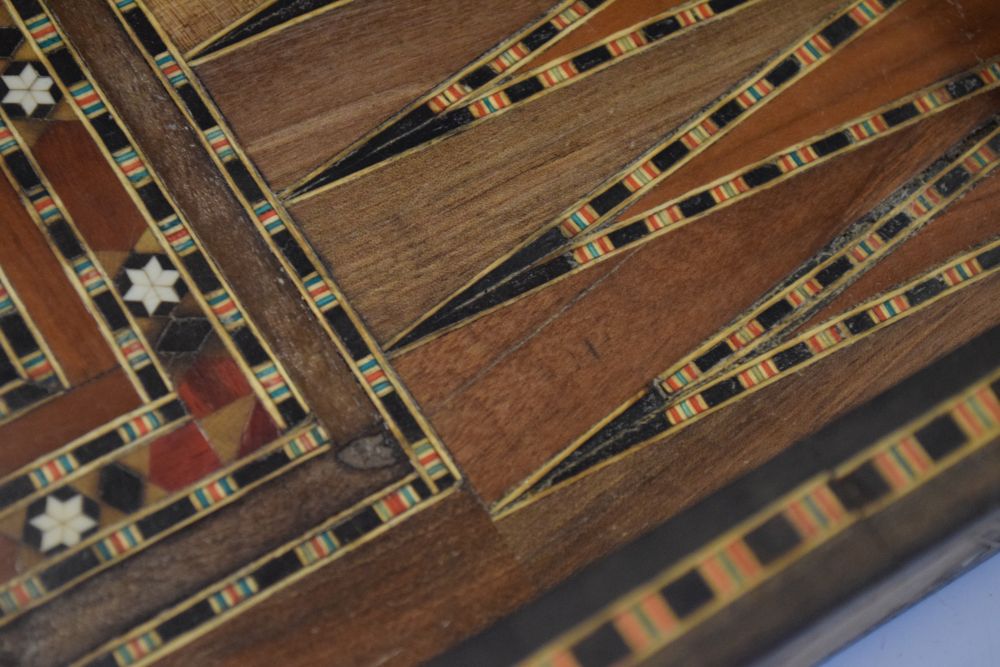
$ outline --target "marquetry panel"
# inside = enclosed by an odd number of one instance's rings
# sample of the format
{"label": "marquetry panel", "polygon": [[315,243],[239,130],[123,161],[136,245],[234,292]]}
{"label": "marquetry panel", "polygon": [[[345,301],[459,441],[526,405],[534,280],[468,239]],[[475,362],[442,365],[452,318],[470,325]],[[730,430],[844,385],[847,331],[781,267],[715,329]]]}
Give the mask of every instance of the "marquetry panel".
{"label": "marquetry panel", "polygon": [[[481,3],[463,0],[419,4],[374,0],[334,8],[302,24],[294,25],[200,64],[193,59],[194,70],[211,92],[242,143],[275,190],[284,189],[351,143],[356,137],[395,113],[398,109],[489,47],[548,9],[549,0],[517,0],[506,3],[503,13],[483,11]],[[450,37],[427,49],[422,36],[447,31]],[[271,72],[272,68],[283,75],[244,78],[243,71]]]}
{"label": "marquetry panel", "polygon": [[[229,503],[263,483],[329,450],[332,443],[265,342],[131,137],[44,10],[32,3],[21,3],[5,31],[21,31],[24,48],[12,53],[2,81],[8,92],[1,112],[4,172],[45,240],[139,398],[139,404],[73,436],[39,458],[16,462],[3,479],[0,527],[5,540],[21,541],[0,596],[5,623],[68,588]],[[421,502],[447,470],[425,439],[414,451],[425,467],[390,485],[373,507],[343,516],[352,528],[335,537],[331,552]],[[3,330],[26,373],[35,372],[26,356],[24,334],[11,324]],[[385,401],[394,388],[374,362],[365,367],[373,391]],[[377,515],[378,502],[389,503],[386,516]],[[84,407],[68,395],[72,410]],[[408,433],[419,426],[405,423]]]}
{"label": "marquetry panel", "polygon": [[[38,665],[418,663],[441,653],[624,545],[705,512],[696,530],[634,572],[546,622],[512,630],[484,663],[606,665],[682,648],[842,542],[857,545],[845,586],[855,591],[885,562],[910,556],[915,542],[900,533],[873,548],[868,518],[894,515],[989,449],[996,435],[995,349],[982,352],[999,322],[1000,227],[995,218],[1000,166],[1000,9],[990,0],[517,0],[513,2],[341,0],[4,0],[0,16],[0,215],[8,241],[0,248],[0,648]],[[808,449],[826,426],[874,409],[888,400],[899,438],[873,428],[824,453]],[[916,397],[912,376],[942,367],[946,390]],[[791,630],[796,623],[766,608],[760,622]],[[732,493],[746,493],[754,509],[731,513]],[[816,609],[829,607],[833,593],[817,591]],[[948,361],[982,355],[982,368]],[[931,434],[924,423],[955,422]]]}

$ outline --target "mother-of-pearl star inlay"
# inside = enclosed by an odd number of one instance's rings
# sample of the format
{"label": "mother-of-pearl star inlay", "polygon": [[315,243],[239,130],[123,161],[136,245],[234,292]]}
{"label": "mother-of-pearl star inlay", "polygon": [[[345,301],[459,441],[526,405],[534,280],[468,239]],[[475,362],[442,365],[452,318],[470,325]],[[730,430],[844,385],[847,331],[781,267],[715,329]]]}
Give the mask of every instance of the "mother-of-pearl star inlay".
{"label": "mother-of-pearl star inlay", "polygon": [[2,75],[3,82],[8,89],[1,102],[5,104],[17,104],[23,109],[25,115],[30,116],[42,105],[53,105],[57,102],[51,91],[55,84],[50,76],[41,75],[32,63],[28,63],[19,73]]}
{"label": "mother-of-pearl star inlay", "polygon": [[96,521],[84,512],[83,495],[75,495],[64,500],[50,495],[46,500],[44,512],[32,518],[29,523],[41,532],[41,541],[40,548],[43,553],[60,546],[72,547],[79,543],[84,533],[97,525]]}

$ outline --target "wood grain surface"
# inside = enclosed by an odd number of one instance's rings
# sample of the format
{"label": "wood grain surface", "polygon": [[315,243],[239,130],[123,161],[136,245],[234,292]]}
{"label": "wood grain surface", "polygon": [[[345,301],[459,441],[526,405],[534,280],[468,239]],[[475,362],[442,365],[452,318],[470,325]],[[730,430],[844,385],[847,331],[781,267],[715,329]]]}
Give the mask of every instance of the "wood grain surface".
{"label": "wood grain surface", "polygon": [[[2,0],[0,18],[0,161],[16,175],[0,177],[0,266],[68,379],[68,387],[0,425],[0,665],[513,665],[572,630],[588,637],[592,615],[733,532],[734,517],[753,516],[814,474],[843,469],[852,455],[1000,368],[998,251],[984,252],[938,300],[909,306],[883,326],[760,386],[744,387],[730,403],[549,484],[535,483],[643,391],[679,406],[708,384],[665,393],[657,379],[859,236],[868,223],[922,187],[941,206],[835,286],[742,354],[755,361],[813,328],[1000,238],[998,140],[960,163],[957,156],[996,128],[1000,103],[1000,5],[991,0],[516,0],[512,2],[352,0]],[[780,570],[639,656],[643,664],[741,664],[753,658],[827,653],[848,634],[830,610],[888,587],[894,572],[1000,508],[998,455],[1000,410],[987,401],[984,416],[959,422],[961,433],[985,439],[890,502],[860,513],[835,538],[788,556]],[[442,331],[397,348],[398,339],[472,280],[621,178],[619,172],[657,144],[680,141],[695,118],[708,138],[677,169],[593,226],[614,225],[695,193],[806,141],[802,164],[673,229],[589,264]],[[160,403],[146,401],[124,356],[115,353],[99,309],[64,256],[73,246],[45,226],[47,203],[16,160],[29,155],[104,272],[167,384]],[[149,256],[177,264],[186,283],[163,311],[144,311],[124,295]],[[394,120],[402,123],[377,163],[316,189],[296,190],[316,169],[363,145]],[[805,74],[780,85],[729,119],[713,105],[790,61]],[[32,119],[15,91],[29,62],[59,99]],[[566,665],[611,667],[623,641],[601,629],[588,654],[565,652]],[[567,58],[568,80],[512,101],[507,86]],[[275,9],[275,23],[247,27],[237,44],[199,58],[200,49],[262,8]],[[855,121],[864,139],[822,156],[813,142]],[[433,135],[477,98],[510,108]],[[443,89],[456,104],[409,127],[408,114]],[[123,414],[177,400],[176,408],[120,426]],[[291,394],[303,412],[287,423],[275,406]],[[565,237],[530,262],[535,269],[570,246]],[[100,437],[93,460],[73,447],[81,436]],[[165,205],[198,243],[177,242]],[[737,366],[730,358],[703,373],[713,382]],[[892,610],[873,602],[859,617],[869,623]],[[60,513],[77,512],[76,527],[48,528]],[[899,100],[936,85],[942,99]],[[807,639],[772,654],[796,632]],[[231,301],[243,319],[225,320]]]}
{"label": "wood grain surface", "polygon": [[[268,37],[196,68],[245,146],[274,189],[282,189],[341,150],[360,135],[510,33],[548,9],[549,0],[514,0],[505,4],[503,13],[482,11],[482,4],[466,0],[448,0],[422,4],[400,3],[389,0],[368,0],[354,3]],[[430,48],[422,40],[426,35],[448,33],[449,39],[436,40]],[[243,73],[256,71],[260,74],[248,80]]]}
{"label": "wood grain surface", "polygon": [[[567,88],[560,89],[528,105],[391,164],[358,181],[348,183],[290,208],[323,256],[332,264],[338,281],[362,311],[375,334],[385,342],[507,250],[534,231],[725,90],[833,10],[837,2],[810,1],[783,8],[781,22],[774,21],[774,3],[768,1],[740,12],[737,18],[710,24]],[[706,61],[682,57],[696,43],[706,45]],[[680,89],[670,83],[697,80],[697,86]],[[427,181],[442,183],[442,190],[426,188]],[[725,75],[711,64],[726,61]]]}
{"label": "wood grain surface", "polygon": [[202,0],[152,0],[147,6],[173,39],[183,50],[191,49],[246,15],[267,4],[269,0],[225,0],[218,2],[206,2]]}
{"label": "wood grain surface", "polygon": [[[586,270],[550,289],[577,296],[564,307],[543,313],[531,305],[535,295],[399,357],[395,363],[465,469],[472,485],[488,501],[496,501],[501,494],[651,381],[653,377],[748,307],[753,301],[934,160],[992,113],[993,103],[985,99],[954,110],[764,192],[611,262],[597,281]],[[449,360],[459,360],[468,369],[472,349],[485,351],[475,374],[467,379],[449,373]],[[718,280],[720,267],[727,267],[726,280]],[[608,313],[629,313],[609,318]]]}

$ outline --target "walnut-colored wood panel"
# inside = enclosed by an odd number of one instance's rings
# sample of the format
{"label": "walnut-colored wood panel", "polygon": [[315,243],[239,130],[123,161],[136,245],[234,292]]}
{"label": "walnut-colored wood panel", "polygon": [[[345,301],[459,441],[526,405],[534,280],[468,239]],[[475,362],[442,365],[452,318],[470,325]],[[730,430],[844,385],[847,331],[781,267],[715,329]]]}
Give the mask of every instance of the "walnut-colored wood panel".
{"label": "walnut-colored wood panel", "polygon": [[[112,102],[136,136],[138,144],[156,159],[154,164],[182,210],[236,290],[245,307],[301,389],[311,407],[337,442],[347,442],[377,427],[380,417],[354,376],[349,371],[336,348],[308,312],[293,286],[281,275],[280,268],[251,227],[250,221],[197,143],[182,116],[163,91],[102,0],[70,1],[56,0],[50,4],[54,12],[76,35],[75,42]],[[128,80],[128,88],[115,83]]]}
{"label": "walnut-colored wood panel", "polygon": [[1000,179],[994,176],[982,183],[916,235],[878,264],[800,326],[798,330],[805,330],[852,306],[893,287],[905,278],[945,262],[950,258],[996,237],[1000,232],[1000,224],[996,217],[996,203],[1000,193]]}
{"label": "walnut-colored wood panel", "polygon": [[192,48],[211,37],[258,8],[268,4],[270,0],[146,0],[146,5],[176,44],[185,51]]}
{"label": "walnut-colored wood panel", "polygon": [[[368,549],[321,570],[251,610],[238,619],[205,636],[163,661],[163,665],[213,664],[226,665],[300,665],[331,664],[348,666],[383,665],[387,667],[420,664],[464,636],[476,632],[536,594],[536,589],[515,562],[480,507],[468,494],[456,494],[408,521]],[[268,636],[282,635],[287,643],[268,642]],[[311,647],[302,651],[287,650],[292,645]]]}
{"label": "walnut-colored wood panel", "polygon": [[1000,315],[1000,303],[994,298],[1000,282],[995,276],[884,330],[770,387],[748,397],[659,442],[649,446],[500,520],[497,525],[530,573],[548,582],[558,580],[614,547],[624,539],[632,539],[766,461],[813,430],[813,417],[824,423],[861,404],[994,325]]}
{"label": "walnut-colored wood panel", "polygon": [[970,0],[959,7],[934,0],[908,0],[870,30],[838,53],[835,62],[811,72],[781,96],[780,103],[768,105],[736,126],[726,135],[626,210],[623,217],[638,214],[774,154],[791,145],[818,135],[927,86],[977,67],[984,58],[1000,53],[1000,6],[989,0]]}
{"label": "walnut-colored wood panel", "polygon": [[[257,490],[239,502],[198,523],[157,546],[88,581],[56,599],[39,614],[28,615],[3,630],[0,647],[25,658],[25,663],[41,667],[63,665],[83,654],[99,640],[143,620],[182,597],[191,594],[246,563],[260,553],[273,549],[347,506],[358,501],[400,476],[401,466],[363,472],[346,470],[334,455],[327,455]],[[271,637],[270,631],[253,633],[259,638]],[[348,587],[360,582],[346,578]],[[100,607],[101,614],[90,613]]]}
{"label": "walnut-colored wood panel", "polygon": [[[951,469],[947,475],[929,481],[925,487],[860,523],[851,533],[837,538],[762,586],[651,659],[656,664],[684,664],[696,655],[700,664],[721,666],[737,663],[764,650],[773,649],[788,637],[789,628],[802,631],[803,644],[813,644],[807,655],[778,652],[761,661],[761,665],[817,664],[882,622],[887,622],[962,573],[985,556],[983,545],[997,517],[988,517],[999,505],[996,480],[1000,470],[1000,449],[996,440]],[[929,546],[942,543],[963,542],[964,549],[953,543],[954,561],[935,568],[899,555],[917,552],[923,558]],[[847,602],[853,607],[844,611],[852,623],[839,638],[827,628],[818,632],[815,625],[834,604]],[[720,630],[739,626],[741,632],[726,632],[727,642],[719,642]],[[962,539],[954,533],[972,522],[971,533]],[[975,520],[986,514],[985,525],[976,526]],[[948,558],[932,550],[930,557]],[[943,523],[933,520],[948,517]]]}
{"label": "walnut-colored wood panel", "polygon": [[77,122],[55,122],[49,124],[32,147],[33,154],[55,190],[63,201],[81,232],[94,249],[128,252],[148,228],[144,220],[82,124]]}
{"label": "walnut-colored wood panel", "polygon": [[[470,478],[471,485],[490,502],[646,386],[651,380],[752,304],[755,300],[970,131],[989,118],[994,108],[984,97],[827,164],[654,241],[590,279],[587,269],[552,288],[565,295],[589,290],[561,310],[540,317],[531,303],[548,289],[400,356],[395,365]],[[454,355],[479,369],[473,377],[458,385],[444,372]],[[496,328],[505,348],[492,347],[492,321],[525,322],[520,337],[503,339],[511,324]],[[467,341],[488,353],[474,363],[465,351]]]}
{"label": "walnut-colored wood panel", "polygon": [[575,53],[615,33],[648,21],[653,17],[682,5],[685,0],[615,0],[609,4],[605,4],[604,9],[559,41],[545,49],[532,60],[530,68],[535,69],[564,56]]}
{"label": "walnut-colored wood panel", "polygon": [[546,10],[552,0],[515,0],[498,5],[485,5],[474,0],[446,0],[429,3],[403,3],[392,0],[369,0],[355,2],[291,27],[197,67],[197,71],[249,153],[274,188],[287,187],[455,71]]}
{"label": "walnut-colored wood panel", "polygon": [[63,268],[44,237],[5,177],[0,177],[0,215],[3,221],[4,240],[0,245],[0,264],[29,315],[65,372],[70,385],[82,383],[116,367],[117,362],[109,344],[100,332],[94,319],[66,276]]}
{"label": "walnut-colored wood panel", "polygon": [[140,400],[124,370],[116,369],[73,388],[54,399],[39,405],[17,419],[0,427],[0,475],[6,475],[29,463],[38,457],[61,447],[73,440],[138,407]]}
{"label": "walnut-colored wood panel", "polygon": [[[676,39],[377,170],[291,207],[315,246],[330,263],[340,283],[380,340],[389,339],[504,253],[524,239],[692,114],[806,31],[839,3],[821,0],[793,4],[767,1]],[[773,20],[780,4],[782,21]]]}

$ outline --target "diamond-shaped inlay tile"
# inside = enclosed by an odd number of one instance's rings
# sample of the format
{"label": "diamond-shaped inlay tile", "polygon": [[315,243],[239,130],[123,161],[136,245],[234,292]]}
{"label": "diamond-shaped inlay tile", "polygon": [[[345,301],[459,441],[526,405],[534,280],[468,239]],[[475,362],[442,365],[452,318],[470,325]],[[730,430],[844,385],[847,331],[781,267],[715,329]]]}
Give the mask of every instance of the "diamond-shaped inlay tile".
{"label": "diamond-shaped inlay tile", "polygon": [[55,106],[61,98],[61,93],[53,80],[43,66],[36,62],[13,62],[0,77],[0,103],[8,114],[14,118],[44,118]]}
{"label": "diamond-shaped inlay tile", "polygon": [[117,281],[118,287],[126,304],[135,315],[143,317],[168,315],[179,302],[188,289],[179,275],[165,255],[133,254],[126,261]]}
{"label": "diamond-shaped inlay tile", "polygon": [[24,528],[24,538],[27,543],[45,554],[76,545],[99,527],[100,509],[96,502],[78,492],[71,487],[63,487],[31,504],[28,508]]}
{"label": "diamond-shaped inlay tile", "polygon": [[117,463],[111,463],[103,468],[100,473],[99,486],[100,499],[109,505],[125,513],[133,513],[142,506],[144,493],[144,483],[141,477],[129,468]]}
{"label": "diamond-shaped inlay tile", "polygon": [[194,352],[199,349],[211,330],[211,325],[206,318],[200,317],[172,319],[158,341],[156,346],[158,351],[165,353],[181,354]]}
{"label": "diamond-shaped inlay tile", "polygon": [[23,37],[20,30],[15,27],[5,26],[0,28],[0,58],[11,58],[14,54],[19,46],[23,41]]}

